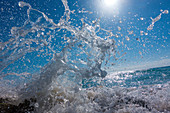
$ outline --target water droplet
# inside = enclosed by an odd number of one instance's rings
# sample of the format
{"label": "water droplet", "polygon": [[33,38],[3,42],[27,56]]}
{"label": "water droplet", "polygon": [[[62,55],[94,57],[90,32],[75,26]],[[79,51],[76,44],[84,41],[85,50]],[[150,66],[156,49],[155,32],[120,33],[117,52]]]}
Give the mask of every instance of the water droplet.
{"label": "water droplet", "polygon": [[118,26],[118,30],[120,31],[121,29],[122,28]]}
{"label": "water droplet", "polygon": [[129,41],[131,39],[127,36],[126,35],[126,40]]}
{"label": "water droplet", "polygon": [[163,12],[164,14],[168,14],[170,12],[168,10],[164,10]]}
{"label": "water droplet", "polygon": [[140,20],[144,20],[143,16],[142,18],[141,16]]}
{"label": "water droplet", "polygon": [[33,105],[38,108],[40,106],[38,105],[40,104],[36,103]]}

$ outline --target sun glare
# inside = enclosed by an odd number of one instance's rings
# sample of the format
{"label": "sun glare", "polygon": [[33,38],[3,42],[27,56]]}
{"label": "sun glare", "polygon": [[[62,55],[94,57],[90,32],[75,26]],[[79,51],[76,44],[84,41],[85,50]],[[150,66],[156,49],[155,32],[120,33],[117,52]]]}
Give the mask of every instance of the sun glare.
{"label": "sun glare", "polygon": [[105,5],[108,6],[113,6],[117,4],[117,0],[104,0]]}

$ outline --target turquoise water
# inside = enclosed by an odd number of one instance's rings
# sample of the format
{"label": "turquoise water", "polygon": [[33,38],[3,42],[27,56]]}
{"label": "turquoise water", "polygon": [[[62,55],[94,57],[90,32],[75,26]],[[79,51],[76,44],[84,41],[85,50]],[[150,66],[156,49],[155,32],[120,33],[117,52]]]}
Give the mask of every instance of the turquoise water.
{"label": "turquoise water", "polygon": [[[96,82],[93,80],[97,78],[95,78],[88,80],[89,81],[85,80],[83,82],[83,87],[86,88],[103,85],[107,87],[121,86],[124,87],[138,87],[146,85],[162,84],[166,83],[170,81],[170,68],[168,65],[167,67],[163,67],[147,69],[143,70],[131,71],[122,71],[115,73],[110,73],[106,78],[102,80],[100,84]],[[99,79],[95,80],[97,81]]]}
{"label": "turquoise water", "polygon": [[[69,1],[65,0],[51,1],[47,0],[42,2],[32,1],[20,1],[13,3],[15,1],[2,1],[1,15],[1,23],[0,56],[0,98],[9,98],[11,104],[17,105],[26,99],[35,98],[37,102],[31,103],[35,109],[32,113],[99,113],[103,112],[108,113],[118,113],[131,112],[129,113],[144,112],[170,112],[170,80],[169,39],[169,8],[168,1],[147,1],[138,3],[134,0],[127,1],[117,1],[115,2],[107,0],[95,1]],[[10,20],[7,21],[8,13],[10,13]],[[124,9],[121,5],[128,8]]]}
{"label": "turquoise water", "polygon": [[[153,68],[151,69],[139,71],[137,71],[134,73],[132,73],[133,77],[132,76],[131,80],[127,80],[126,82],[131,86],[136,85],[134,86],[146,85],[159,84],[168,83],[166,82],[170,81],[170,68],[169,66],[167,67]],[[139,84],[138,84],[134,82],[139,82]]]}

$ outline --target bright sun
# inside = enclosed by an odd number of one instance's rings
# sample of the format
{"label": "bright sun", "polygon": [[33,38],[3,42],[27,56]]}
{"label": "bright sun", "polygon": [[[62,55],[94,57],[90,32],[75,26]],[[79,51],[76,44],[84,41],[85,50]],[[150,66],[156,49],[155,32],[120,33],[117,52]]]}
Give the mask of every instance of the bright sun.
{"label": "bright sun", "polygon": [[117,0],[104,0],[105,5],[108,6],[113,6],[117,4]]}

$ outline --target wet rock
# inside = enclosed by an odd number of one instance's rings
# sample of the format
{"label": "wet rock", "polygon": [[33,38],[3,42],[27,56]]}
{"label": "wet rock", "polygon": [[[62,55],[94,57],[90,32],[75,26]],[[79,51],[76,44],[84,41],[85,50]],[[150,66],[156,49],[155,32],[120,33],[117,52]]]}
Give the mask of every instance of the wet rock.
{"label": "wet rock", "polygon": [[35,101],[37,100],[32,98],[28,100],[24,100],[24,102],[23,102],[18,105],[14,105],[9,103],[9,99],[6,99],[0,98],[0,113],[29,113],[27,112],[32,113],[34,110],[34,104],[33,103],[37,102]]}

